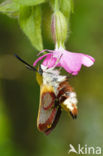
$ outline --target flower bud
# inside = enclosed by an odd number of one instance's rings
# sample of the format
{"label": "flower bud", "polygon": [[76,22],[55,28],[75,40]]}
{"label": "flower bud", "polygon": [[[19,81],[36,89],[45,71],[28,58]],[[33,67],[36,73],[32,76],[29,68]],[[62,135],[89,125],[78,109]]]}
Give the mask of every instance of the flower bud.
{"label": "flower bud", "polygon": [[65,16],[61,13],[63,12],[57,11],[53,14],[52,19],[51,26],[52,36],[54,41],[57,45],[59,47],[64,44],[65,39],[66,41],[67,33],[67,24]]}

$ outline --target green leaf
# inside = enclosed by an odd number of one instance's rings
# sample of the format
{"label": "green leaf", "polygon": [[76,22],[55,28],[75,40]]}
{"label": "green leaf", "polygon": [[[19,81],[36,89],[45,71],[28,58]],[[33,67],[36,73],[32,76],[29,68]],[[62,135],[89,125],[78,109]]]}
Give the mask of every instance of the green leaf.
{"label": "green leaf", "polygon": [[42,3],[46,2],[46,0],[12,0],[15,2],[20,5],[24,5],[29,6],[38,5]]}
{"label": "green leaf", "polygon": [[25,7],[21,7],[20,10],[20,15],[19,22],[22,29],[26,35],[30,40],[32,44],[36,49],[40,51],[41,50],[43,49],[42,39],[41,30],[41,10],[40,6],[31,7],[27,7],[27,6]]}
{"label": "green leaf", "polygon": [[13,17],[17,17],[19,12],[19,8],[20,6],[16,3],[11,0],[6,0],[6,1],[0,4],[0,12],[1,12],[9,16]]}

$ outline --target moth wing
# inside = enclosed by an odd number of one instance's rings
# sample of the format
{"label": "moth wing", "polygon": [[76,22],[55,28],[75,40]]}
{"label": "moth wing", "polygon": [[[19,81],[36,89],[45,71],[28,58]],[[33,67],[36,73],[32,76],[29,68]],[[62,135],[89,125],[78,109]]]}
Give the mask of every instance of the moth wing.
{"label": "moth wing", "polygon": [[41,85],[40,90],[40,102],[37,121],[37,126],[39,130],[39,131],[46,132],[44,133],[49,134],[53,128],[52,128],[54,124],[55,119],[57,119],[56,115],[58,111],[58,110],[55,106],[55,95],[52,87],[50,86],[45,85]]}

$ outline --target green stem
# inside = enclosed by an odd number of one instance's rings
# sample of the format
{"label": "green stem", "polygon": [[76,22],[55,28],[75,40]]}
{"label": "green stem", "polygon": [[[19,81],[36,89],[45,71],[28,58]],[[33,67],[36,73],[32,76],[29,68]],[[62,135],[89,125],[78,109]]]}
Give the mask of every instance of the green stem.
{"label": "green stem", "polygon": [[55,0],[55,11],[58,11],[59,9],[59,0]]}

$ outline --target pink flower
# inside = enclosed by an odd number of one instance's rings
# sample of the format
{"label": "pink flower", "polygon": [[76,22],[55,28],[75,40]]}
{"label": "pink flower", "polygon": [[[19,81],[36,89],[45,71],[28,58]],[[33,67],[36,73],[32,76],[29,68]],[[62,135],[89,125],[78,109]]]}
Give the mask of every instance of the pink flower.
{"label": "pink flower", "polygon": [[82,65],[87,66],[85,67],[89,67],[93,65],[95,61],[96,60],[92,57],[88,55],[80,53],[73,53],[63,49],[64,48],[59,48],[61,49],[51,50],[46,49],[40,52],[39,54],[43,53],[43,52],[47,51],[50,53],[45,54],[37,59],[34,63],[33,66],[35,66],[38,62],[39,61],[43,59],[44,57],[45,59],[43,61],[42,65],[46,66],[47,68],[56,67],[60,67],[64,68],[67,72],[73,75],[77,75],[80,70]]}

